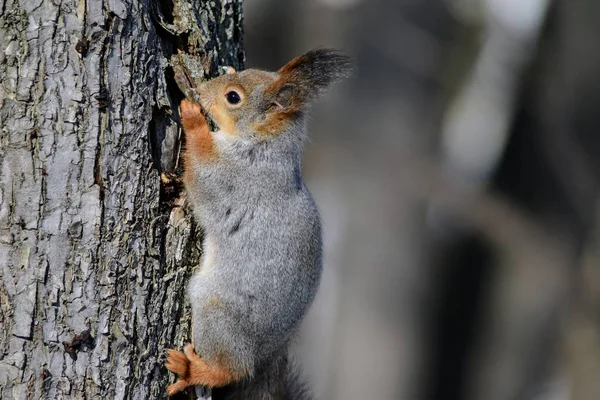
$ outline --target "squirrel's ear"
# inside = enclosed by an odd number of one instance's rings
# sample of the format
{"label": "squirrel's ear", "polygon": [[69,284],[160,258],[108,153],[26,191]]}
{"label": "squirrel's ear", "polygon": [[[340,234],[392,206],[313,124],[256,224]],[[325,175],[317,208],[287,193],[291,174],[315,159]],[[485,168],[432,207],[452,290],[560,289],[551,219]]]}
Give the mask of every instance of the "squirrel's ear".
{"label": "squirrel's ear", "polygon": [[284,110],[289,109],[292,107],[296,93],[296,90],[294,86],[287,84],[282,85],[284,86],[278,86],[271,101],[271,110]]}
{"label": "squirrel's ear", "polygon": [[353,65],[349,57],[333,49],[316,49],[293,59],[277,71],[280,78],[268,87],[266,91],[272,93],[272,104],[281,109],[300,108],[316,98],[336,80],[349,76],[353,69]]}

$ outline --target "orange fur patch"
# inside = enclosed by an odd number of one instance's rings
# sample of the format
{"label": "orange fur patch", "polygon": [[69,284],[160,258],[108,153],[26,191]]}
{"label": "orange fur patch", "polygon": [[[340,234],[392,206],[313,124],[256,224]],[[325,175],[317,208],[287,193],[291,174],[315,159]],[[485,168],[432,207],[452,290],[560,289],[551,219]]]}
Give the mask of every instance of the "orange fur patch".
{"label": "orange fur patch", "polygon": [[177,382],[167,387],[167,393],[171,396],[183,390],[189,386],[194,386],[198,385],[210,387],[211,388],[224,386],[239,380],[246,374],[244,373],[236,373],[229,368],[225,357],[219,357],[219,364],[212,363],[210,364],[196,355],[192,345],[189,344],[184,347],[184,352],[171,349],[167,350],[168,356],[167,361],[165,365],[167,369],[177,374],[179,378]]}
{"label": "orange fur patch", "polygon": [[253,127],[254,131],[264,136],[274,136],[283,132],[298,118],[301,111],[295,108],[293,108],[288,110],[270,113],[264,122],[257,124]]}
{"label": "orange fur patch", "polygon": [[303,55],[296,57],[291,60],[277,71],[279,75],[287,75],[289,74],[302,63],[306,62],[306,55]]}
{"label": "orange fur patch", "polygon": [[213,296],[208,299],[207,304],[205,308],[210,309],[221,309],[225,308],[225,304],[223,302],[219,297]]}
{"label": "orange fur patch", "polygon": [[238,131],[236,126],[237,120],[236,116],[228,112],[228,111],[225,107],[220,105],[219,102],[216,102],[209,111],[212,117],[217,124],[220,130],[226,133],[237,135]]}
{"label": "orange fur patch", "polygon": [[192,170],[191,166],[199,162],[211,161],[217,158],[217,154],[213,138],[201,109],[199,105],[191,102],[187,100],[183,100],[180,105],[180,115],[185,134],[186,142],[184,153],[184,165],[185,169],[184,176],[184,180],[187,184],[193,182]]}

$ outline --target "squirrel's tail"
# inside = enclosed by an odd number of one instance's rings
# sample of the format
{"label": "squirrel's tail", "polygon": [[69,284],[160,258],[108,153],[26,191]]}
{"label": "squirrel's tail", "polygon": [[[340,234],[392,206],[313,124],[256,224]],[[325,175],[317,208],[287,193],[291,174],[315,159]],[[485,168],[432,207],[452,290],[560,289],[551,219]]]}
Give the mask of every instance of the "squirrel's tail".
{"label": "squirrel's tail", "polygon": [[302,375],[301,370],[297,364],[292,360],[288,362],[286,375],[285,380],[285,384],[286,400],[308,400],[312,399],[312,395]]}
{"label": "squirrel's tail", "polygon": [[294,361],[288,361],[287,354],[275,359],[255,374],[251,380],[247,380],[226,387],[213,389],[212,394],[212,400],[311,400],[312,396],[305,382],[302,378],[300,370]]}

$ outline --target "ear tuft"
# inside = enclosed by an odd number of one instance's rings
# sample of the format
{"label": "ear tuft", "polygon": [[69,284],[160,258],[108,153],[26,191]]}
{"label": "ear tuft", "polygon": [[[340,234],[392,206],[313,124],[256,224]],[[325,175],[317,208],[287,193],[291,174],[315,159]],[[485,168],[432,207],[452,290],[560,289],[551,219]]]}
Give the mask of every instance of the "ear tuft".
{"label": "ear tuft", "polygon": [[321,48],[312,50],[301,56],[294,58],[278,71],[279,79],[266,90],[276,97],[287,97],[286,107],[301,107],[315,99],[334,82],[342,78],[349,77],[354,69],[354,65],[348,56],[334,49]]}
{"label": "ear tuft", "polygon": [[353,69],[353,64],[348,56],[334,49],[320,48],[312,50],[301,56],[295,58],[288,63],[277,72],[282,76],[292,80],[297,79],[304,80],[308,80],[317,88],[321,90],[326,88],[336,80],[350,76]]}

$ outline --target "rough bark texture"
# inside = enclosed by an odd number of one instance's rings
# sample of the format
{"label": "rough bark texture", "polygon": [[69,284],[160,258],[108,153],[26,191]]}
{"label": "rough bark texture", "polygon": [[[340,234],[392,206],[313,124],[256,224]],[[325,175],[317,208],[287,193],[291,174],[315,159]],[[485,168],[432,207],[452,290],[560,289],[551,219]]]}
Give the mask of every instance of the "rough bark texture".
{"label": "rough bark texture", "polygon": [[165,347],[179,346],[189,339],[189,317],[185,304],[185,283],[199,256],[198,233],[184,207],[174,207],[179,188],[162,184],[159,176],[176,168],[178,143],[177,104],[182,97],[172,77],[168,59],[179,50],[193,55],[201,62],[206,75],[215,74],[219,65],[242,67],[241,26],[241,0],[218,0],[193,4],[183,1],[95,0],[2,0],[0,8],[0,399],[91,399],[162,399],[169,376],[163,365]]}

